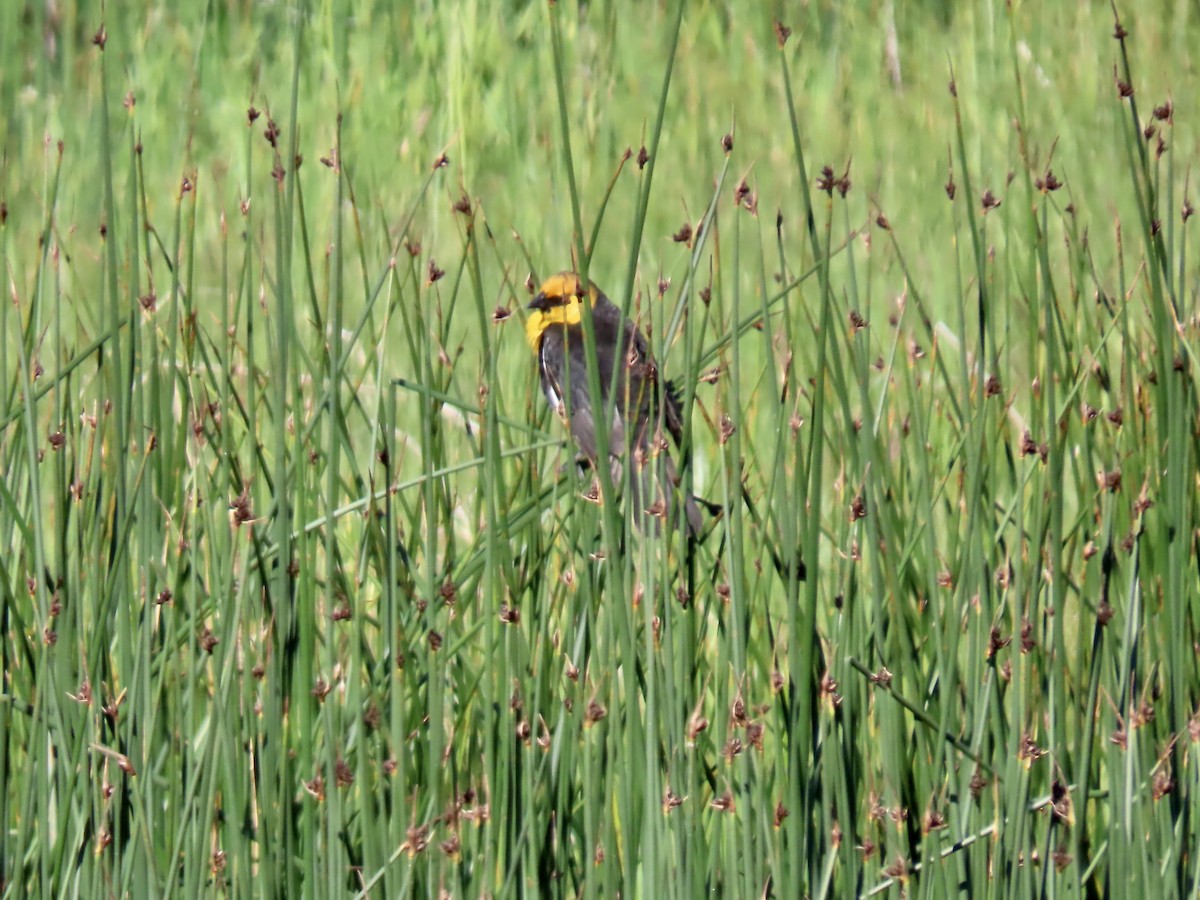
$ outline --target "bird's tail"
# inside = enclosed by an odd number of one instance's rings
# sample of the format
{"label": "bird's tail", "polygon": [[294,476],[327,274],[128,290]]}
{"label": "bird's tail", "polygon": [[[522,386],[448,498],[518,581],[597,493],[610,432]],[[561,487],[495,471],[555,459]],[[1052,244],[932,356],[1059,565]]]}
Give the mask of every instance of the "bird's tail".
{"label": "bird's tail", "polygon": [[634,509],[645,509],[650,516],[670,529],[676,528],[681,507],[686,520],[689,536],[696,539],[703,533],[705,521],[701,508],[702,502],[711,512],[715,510],[710,504],[695,497],[690,490],[684,489],[676,466],[669,454],[662,452],[655,461],[648,461],[641,468],[639,476],[631,479]]}
{"label": "bird's tail", "polygon": [[[696,496],[689,490],[682,488],[680,475],[673,459],[665,452],[660,452],[656,459],[647,458],[645,452],[635,455],[634,470],[626,486],[624,460],[616,454],[610,458],[610,474],[612,482],[619,492],[626,493],[627,508],[634,516],[635,523],[648,519],[655,533],[662,533],[664,526],[669,532],[678,527],[680,507],[686,520],[689,538],[700,538],[704,533],[707,511],[708,517],[719,517],[725,509],[720,505]],[[585,457],[581,456],[576,459],[581,475],[592,463]]]}

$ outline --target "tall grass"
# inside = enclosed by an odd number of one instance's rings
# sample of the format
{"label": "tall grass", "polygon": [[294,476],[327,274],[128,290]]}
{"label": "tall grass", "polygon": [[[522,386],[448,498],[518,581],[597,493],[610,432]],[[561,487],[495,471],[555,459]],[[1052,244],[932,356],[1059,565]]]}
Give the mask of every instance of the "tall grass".
{"label": "tall grass", "polygon": [[[1197,309],[1188,246],[1195,125],[1186,118],[1194,21],[1185,6],[1114,20],[1094,11],[809,5],[784,24],[733,5],[668,3],[637,16],[611,3],[355,9],[207,4],[108,10],[104,26],[70,3],[0,10],[1,255],[10,301],[0,306],[0,582],[3,592],[0,888],[6,896],[544,896],[1195,895],[1197,697]],[[650,525],[604,466],[585,474],[541,392],[519,325],[538,278],[574,264],[640,324],[684,400],[683,481],[722,510],[699,541]]]}

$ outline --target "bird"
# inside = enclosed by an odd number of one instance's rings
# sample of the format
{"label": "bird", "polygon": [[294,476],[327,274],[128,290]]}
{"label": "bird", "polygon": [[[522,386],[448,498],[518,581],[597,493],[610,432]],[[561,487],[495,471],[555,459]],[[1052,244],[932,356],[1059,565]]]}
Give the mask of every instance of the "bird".
{"label": "bird", "polygon": [[[630,501],[635,510],[644,510],[657,520],[673,521],[679,505],[680,477],[662,432],[666,431],[679,451],[683,442],[683,416],[677,391],[662,377],[642,332],[591,280],[585,284],[575,272],[567,270],[548,277],[529,304],[525,327],[527,340],[538,361],[541,386],[550,405],[566,422],[571,436],[594,470],[599,462],[594,418],[597,408],[613,409],[608,431],[609,466],[615,486],[624,486],[624,466],[632,452],[635,468],[629,480]],[[590,303],[602,404],[595,403],[588,386],[583,303]],[[682,491],[682,504],[690,536],[700,536],[704,522],[695,497],[687,490]]]}

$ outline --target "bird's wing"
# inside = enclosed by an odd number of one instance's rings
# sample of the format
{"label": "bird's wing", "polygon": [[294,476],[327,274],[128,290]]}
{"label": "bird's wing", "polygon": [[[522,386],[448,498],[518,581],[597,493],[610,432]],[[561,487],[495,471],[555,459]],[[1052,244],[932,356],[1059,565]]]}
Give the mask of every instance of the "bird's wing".
{"label": "bird's wing", "polygon": [[[594,408],[588,388],[587,366],[583,332],[581,326],[570,326],[553,334],[548,332],[545,339],[557,341],[557,349],[567,360],[565,384],[555,380],[554,385],[559,397],[567,398],[568,423],[570,431],[583,453],[594,462],[597,457],[594,417]],[[625,428],[618,410],[613,408],[609,424],[608,443],[610,456],[621,456],[626,446]],[[612,369],[601,360],[600,370],[602,393],[608,390]]]}

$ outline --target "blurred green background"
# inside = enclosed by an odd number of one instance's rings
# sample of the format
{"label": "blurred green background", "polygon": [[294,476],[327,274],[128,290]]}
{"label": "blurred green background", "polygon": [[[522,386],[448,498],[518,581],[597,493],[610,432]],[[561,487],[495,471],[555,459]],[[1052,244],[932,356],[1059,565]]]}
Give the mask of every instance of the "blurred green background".
{"label": "blurred green background", "polygon": [[[450,206],[463,192],[481,201],[509,256],[508,234],[516,230],[542,266],[566,266],[572,226],[562,167],[545,10],[541,4],[365,4],[349,12],[327,2],[310,9],[298,61],[294,36],[299,10],[285,4],[117,4],[107,10],[111,138],[140,138],[150,213],[168,216],[182,175],[192,174],[205,201],[198,210],[206,234],[215,234],[217,217],[265,190],[247,171],[245,109],[252,104],[287,123],[294,72],[297,79],[297,148],[306,158],[314,205],[327,210],[333,182],[315,164],[334,145],[337,114],[344,114],[343,143],[373,250],[380,248],[443,149],[451,159],[419,224],[433,250],[440,238],[456,246]],[[950,213],[942,195],[955,119],[947,88],[953,74],[960,88],[967,148],[981,183],[1000,194],[1021,157],[1070,165],[1071,200],[1094,228],[1106,231],[1128,199],[1107,189],[1124,164],[1120,144],[1105,138],[1122,109],[1111,103],[1115,46],[1105,4],[801,4],[793,10],[754,4],[695,3],[684,16],[675,74],[664,120],[659,177],[649,208],[642,267],[649,273],[679,265],[681,255],[667,238],[702,210],[721,158],[720,138],[737,126],[736,176],[749,173],[768,223],[778,209],[794,224],[798,191],[772,27],[777,14],[791,22],[798,110],[811,159],[841,171],[849,162],[863,210],[871,197],[917,245],[945,232]],[[56,141],[66,143],[59,207],[62,225],[91,233],[101,217],[100,81],[93,35],[102,22],[95,10],[68,3],[13,3],[4,11],[3,46],[5,189],[12,225],[37,232]],[[672,9],[654,3],[632,11],[613,3],[566,4],[568,104],[584,209],[592,215],[624,149],[642,146],[656,113]],[[1123,11],[1140,55],[1138,96],[1157,104],[1190,84],[1194,9],[1182,1]],[[606,268],[626,257],[619,223],[599,250]],[[1196,137],[1184,118],[1174,132],[1176,150],[1190,150]],[[260,177],[271,169],[269,147],[253,142]],[[616,192],[613,219],[627,222],[629,192]],[[130,172],[126,144],[114,172],[119,188]],[[128,114],[116,106],[129,92],[138,103]]]}
{"label": "blurred green background", "polygon": [[[951,896],[1195,896],[1197,822],[1197,314],[1191,213],[1198,6],[1181,0],[1113,9],[1105,3],[737,2],[90,3],[14,0],[0,6],[0,245],[7,300],[0,308],[0,586],[3,598],[0,886],[4,896]],[[686,478],[725,510],[699,544],[644,530],[586,501],[561,424],[545,407],[519,319],[539,278],[571,266],[583,244],[591,277],[637,318],[688,409]]]}

